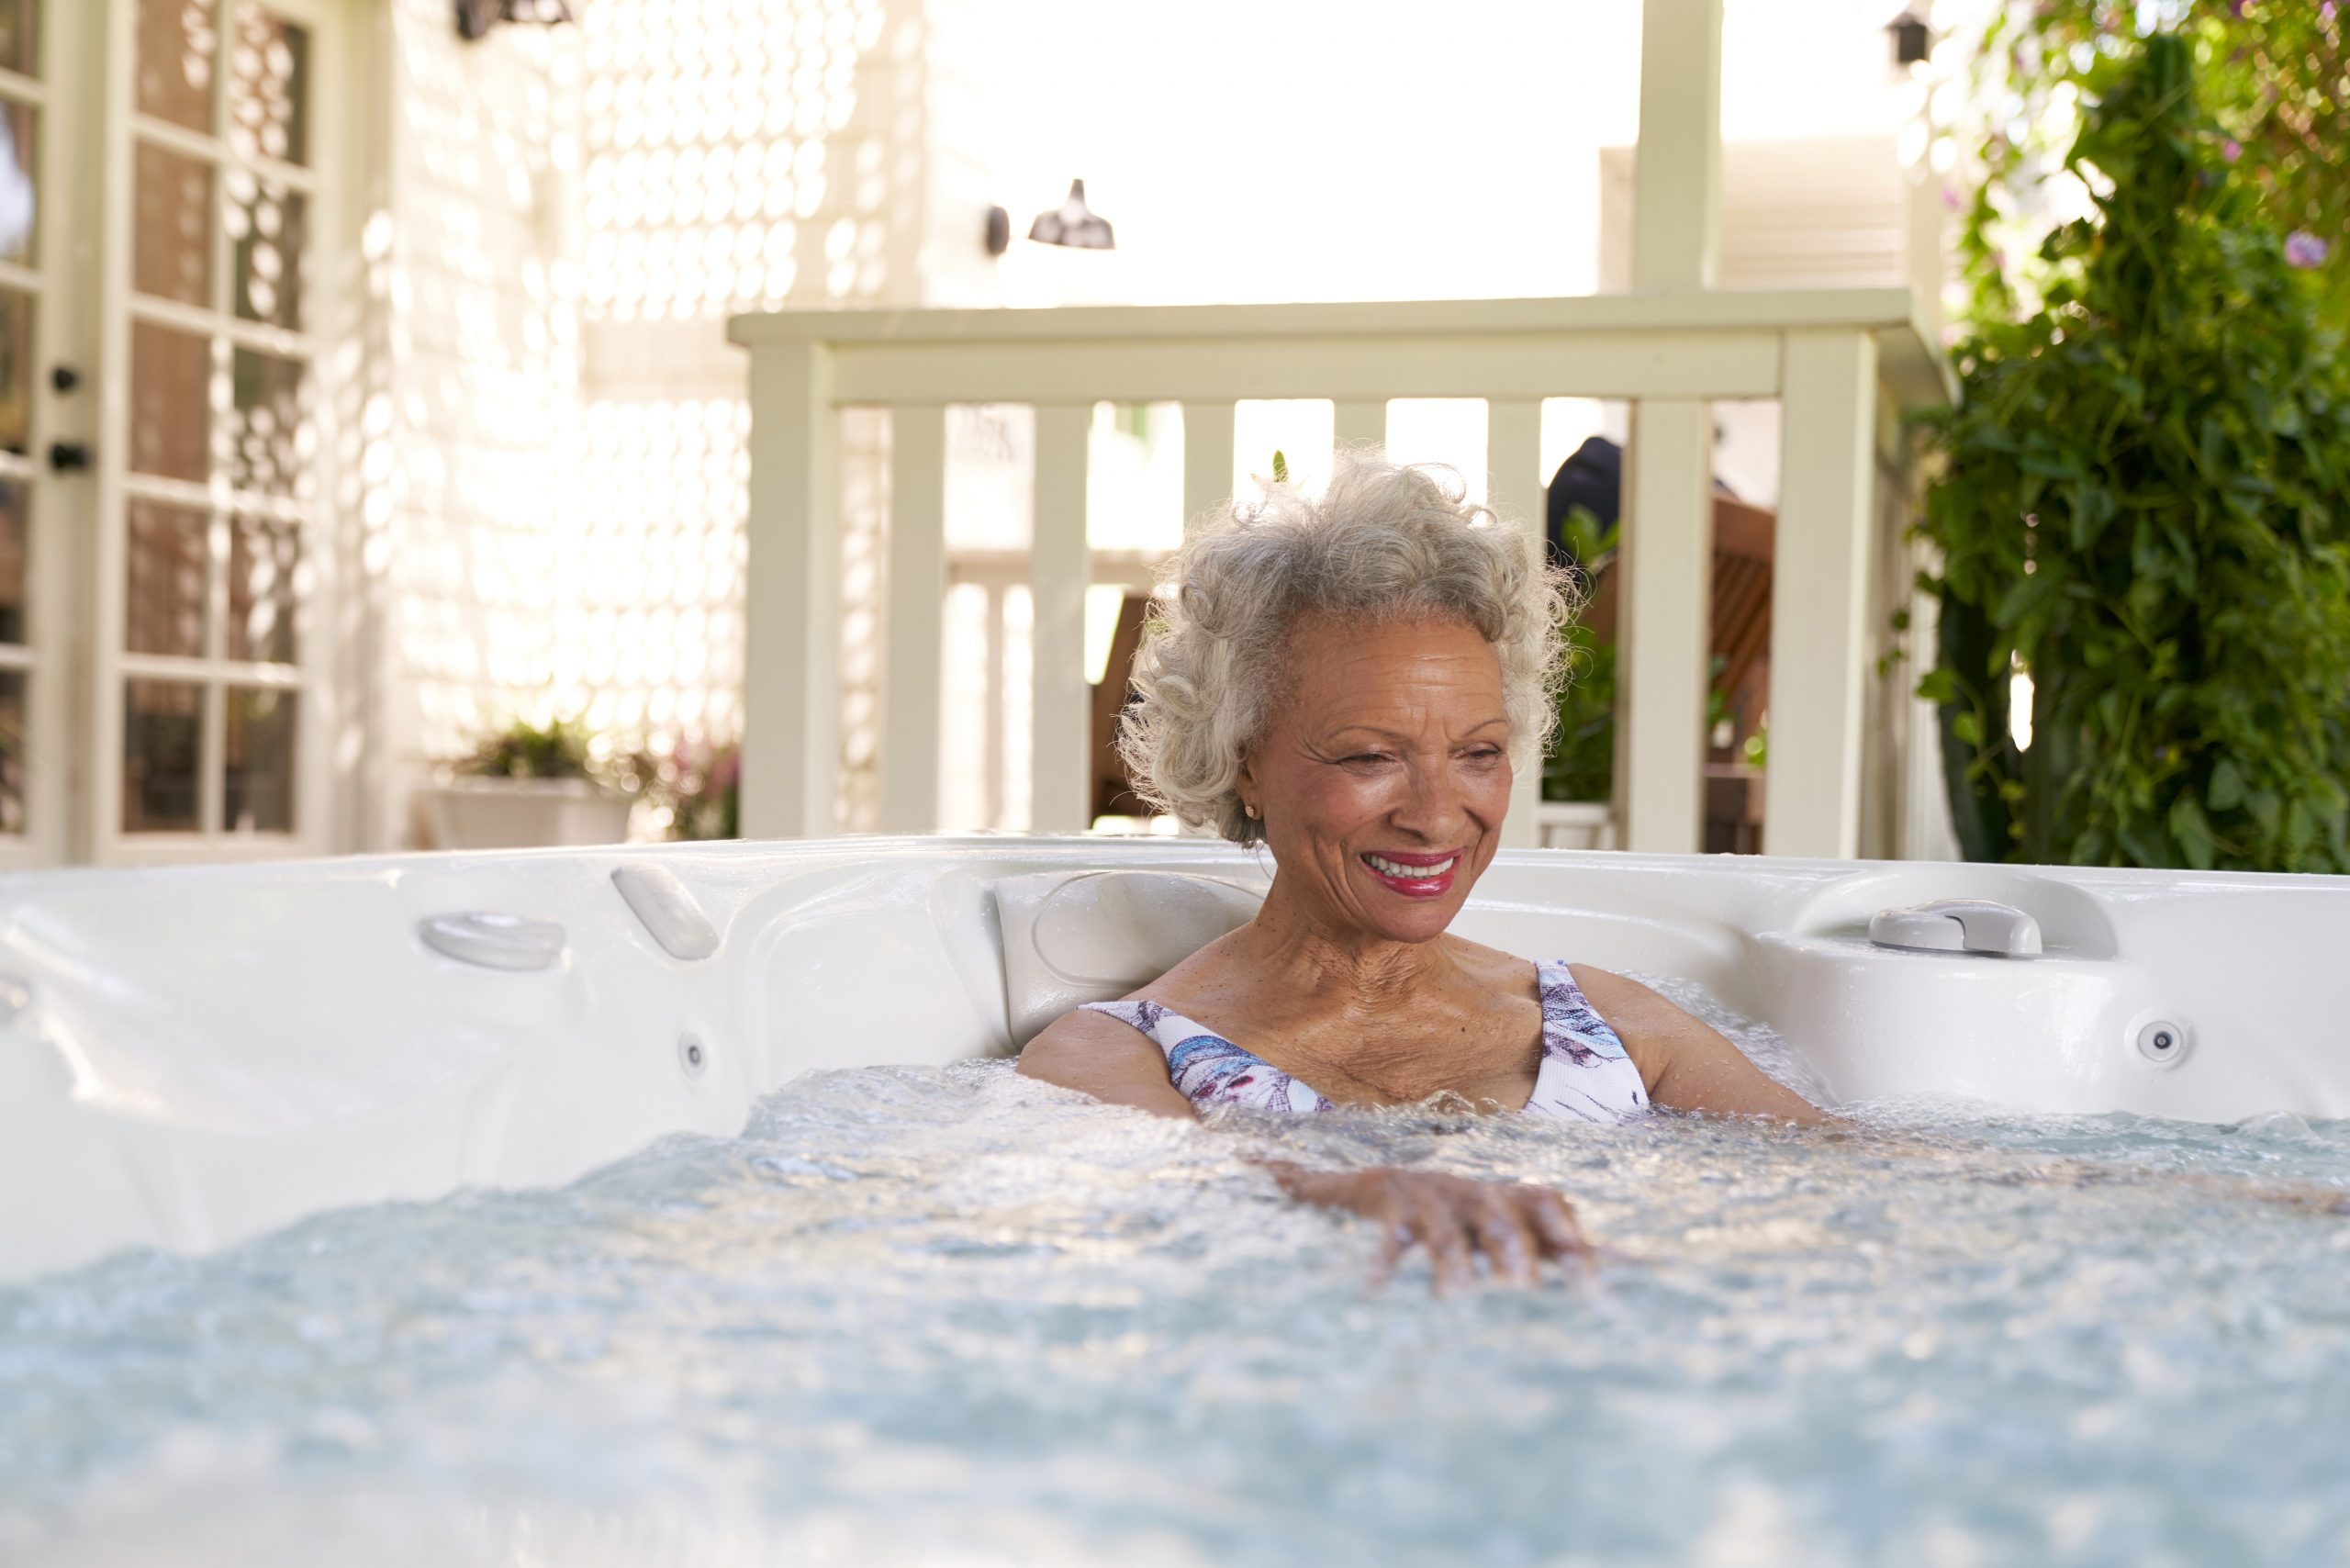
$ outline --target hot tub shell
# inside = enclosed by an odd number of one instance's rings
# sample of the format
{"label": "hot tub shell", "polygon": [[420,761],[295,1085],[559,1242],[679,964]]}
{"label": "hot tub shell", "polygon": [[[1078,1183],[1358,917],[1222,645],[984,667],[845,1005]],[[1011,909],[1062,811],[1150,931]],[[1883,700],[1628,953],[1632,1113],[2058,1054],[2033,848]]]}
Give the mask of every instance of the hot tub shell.
{"label": "hot tub shell", "polygon": [[[566,1181],[675,1130],[730,1136],[760,1095],[805,1070],[1004,1055],[1036,1000],[1008,990],[999,882],[1102,868],[1194,875],[1260,892],[1271,866],[1260,854],[1205,841],[930,836],[437,855],[226,867],[25,874],[0,890],[0,1281],[70,1267],[127,1246],[208,1250],[334,1206]],[[1690,979],[1785,1037],[1842,1102],[1944,1092],[2029,1111],[2136,1114],[2222,1123],[2273,1110],[2322,1117],[2350,1114],[2350,879],[1550,852],[1505,852],[1488,870],[1454,929],[1510,952]],[[1997,900],[2035,918],[2046,950],[2024,958],[1886,949],[1867,936],[1877,911],[1949,896]],[[499,967],[429,946],[427,924],[467,914],[560,927],[542,967]],[[655,895],[622,896],[614,870],[651,867]],[[2143,1045],[2169,1027],[2175,1047],[2157,1060]]]}

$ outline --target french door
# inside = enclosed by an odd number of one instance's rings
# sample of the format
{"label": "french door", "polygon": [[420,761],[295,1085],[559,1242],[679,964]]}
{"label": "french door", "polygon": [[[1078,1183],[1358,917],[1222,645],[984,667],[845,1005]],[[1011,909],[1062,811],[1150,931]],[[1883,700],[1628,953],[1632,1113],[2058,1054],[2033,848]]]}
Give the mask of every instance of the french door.
{"label": "french door", "polygon": [[[87,321],[86,295],[75,268],[71,162],[81,131],[59,77],[78,51],[69,28],[44,15],[44,0],[0,0],[0,868],[50,863],[64,857],[72,841],[71,673],[75,588],[72,520],[89,504],[88,444],[78,426],[70,395],[87,389],[76,362]],[[47,0],[47,6],[62,9],[73,0]]]}
{"label": "french door", "polygon": [[327,238],[340,231],[332,183],[319,176],[339,161],[320,85],[338,79],[336,0],[108,0],[106,258],[99,306],[103,367],[122,396],[107,399],[97,466],[90,739],[93,856],[103,860],[292,853],[323,846],[327,808],[324,588],[329,562],[327,413],[321,352],[333,321]]}

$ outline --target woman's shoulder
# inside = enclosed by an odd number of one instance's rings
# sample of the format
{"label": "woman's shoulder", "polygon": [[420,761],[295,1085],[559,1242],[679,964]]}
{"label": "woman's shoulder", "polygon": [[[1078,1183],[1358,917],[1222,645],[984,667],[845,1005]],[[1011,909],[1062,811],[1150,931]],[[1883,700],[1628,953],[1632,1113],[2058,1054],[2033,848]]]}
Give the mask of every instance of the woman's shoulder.
{"label": "woman's shoulder", "polygon": [[1556,967],[1552,960],[1530,960],[1516,954],[1485,946],[1448,933],[1442,938],[1457,969],[1480,986],[1514,995],[1528,993],[1537,973]]}

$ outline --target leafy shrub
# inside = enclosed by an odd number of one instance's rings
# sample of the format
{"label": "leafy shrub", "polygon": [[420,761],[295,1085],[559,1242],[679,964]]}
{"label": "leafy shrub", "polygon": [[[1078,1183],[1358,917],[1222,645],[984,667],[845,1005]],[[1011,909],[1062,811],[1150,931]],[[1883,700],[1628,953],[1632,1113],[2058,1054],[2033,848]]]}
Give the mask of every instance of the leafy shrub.
{"label": "leafy shrub", "polygon": [[[1964,397],[1937,425],[1947,469],[1930,492],[1920,532],[1941,549],[1942,660],[1921,689],[1943,706],[1945,756],[1962,840],[1973,858],[2272,869],[2350,869],[2350,386],[2308,274],[2287,260],[2286,235],[2255,210],[2256,193],[2199,107],[2190,41],[2158,34],[2127,53],[2102,56],[2085,80],[2093,100],[2067,163],[2098,194],[2096,217],[2057,229],[2042,247],[2041,308],[2022,322],[1986,322],[1957,351]],[[2031,748],[2009,742],[2009,672],[2019,661],[2033,677]]]}
{"label": "leafy shrub", "polygon": [[[1607,801],[1612,795],[1615,767],[1615,710],[1617,689],[1617,649],[1613,642],[1603,642],[1580,621],[1566,629],[1568,679],[1558,695],[1559,723],[1542,764],[1541,798],[1557,801]],[[1589,510],[1575,506],[1565,518],[1563,543],[1575,566],[1579,588],[1586,601],[1613,558],[1620,532],[1617,524],[1603,526]]]}

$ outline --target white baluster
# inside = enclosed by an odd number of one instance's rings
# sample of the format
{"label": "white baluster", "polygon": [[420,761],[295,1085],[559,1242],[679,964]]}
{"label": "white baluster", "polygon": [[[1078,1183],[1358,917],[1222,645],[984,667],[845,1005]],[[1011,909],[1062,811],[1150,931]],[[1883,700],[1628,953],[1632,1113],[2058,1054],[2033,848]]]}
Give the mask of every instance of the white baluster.
{"label": "white baluster", "polygon": [[1334,448],[1340,451],[1365,446],[1382,447],[1386,437],[1387,405],[1384,399],[1334,399]]}
{"label": "white baluster", "polygon": [[[1531,540],[1539,561],[1546,550],[1544,476],[1540,475],[1540,401],[1529,398],[1487,400],[1486,466],[1488,471],[1488,503],[1504,520],[1518,524]],[[1535,847],[1541,843],[1539,822],[1540,758],[1535,756],[1519,767],[1502,838],[1505,846]]]}
{"label": "white baluster", "polygon": [[1873,572],[1874,419],[1877,361],[1874,339],[1861,330],[1786,333],[1783,369],[1781,501],[1774,544],[1769,716],[1769,758],[1765,779],[1764,848],[1774,856],[1851,857],[1859,852],[1863,678],[1870,663],[1867,619]]}
{"label": "white baluster", "polygon": [[982,750],[985,784],[983,824],[990,830],[1005,827],[1006,767],[1008,708],[1006,689],[1007,643],[1005,622],[1007,590],[1002,583],[991,581],[986,585],[986,689],[985,733]]}
{"label": "white baluster", "polygon": [[946,579],[945,535],[946,442],[945,409],[934,405],[898,407],[891,413],[890,483],[888,546],[885,675],[881,769],[880,825],[886,833],[923,833],[934,830],[938,821],[944,605]]}
{"label": "white baluster", "polygon": [[1229,500],[1234,491],[1235,407],[1232,401],[1186,401],[1182,404],[1183,437],[1183,511],[1186,534]]}
{"label": "white baluster", "polygon": [[1624,673],[1619,686],[1617,799],[1627,847],[1644,852],[1689,853],[1700,846],[1711,569],[1710,409],[1706,402],[1645,399],[1635,407],[1625,467],[1622,540],[1617,570],[1625,577],[1619,634]]}
{"label": "white baluster", "polygon": [[1087,532],[1088,462],[1092,409],[1091,403],[1036,407],[1033,533],[1029,569],[1034,606],[1031,824],[1039,832],[1080,832],[1091,825],[1088,791],[1091,756],[1091,695],[1084,666],[1084,601],[1091,568]]}
{"label": "white baluster", "polygon": [[760,344],[753,354],[749,375],[750,429],[741,819],[745,836],[821,836],[834,833],[838,781],[840,594],[839,418],[832,400],[832,351],[821,345],[786,342]]}

